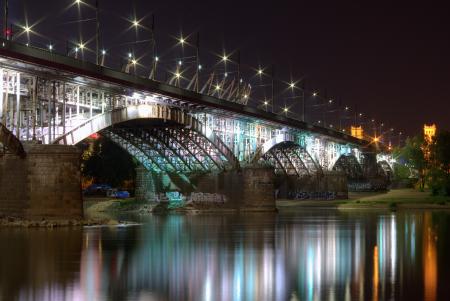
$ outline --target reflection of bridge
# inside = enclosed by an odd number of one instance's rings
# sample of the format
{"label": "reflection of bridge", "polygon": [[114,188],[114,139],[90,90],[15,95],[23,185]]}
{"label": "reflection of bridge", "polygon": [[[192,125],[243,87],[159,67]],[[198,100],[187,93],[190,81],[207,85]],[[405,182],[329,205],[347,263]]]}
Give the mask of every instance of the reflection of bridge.
{"label": "reflection of bridge", "polygon": [[349,177],[361,178],[369,173],[374,174],[387,169],[388,163],[377,169],[376,148],[366,141],[360,140],[341,132],[312,125],[304,122],[250,107],[239,101],[233,102],[219,98],[224,96],[211,90],[208,95],[164,83],[138,77],[67,57],[28,47],[3,40],[3,45],[0,49],[0,88],[0,103],[1,143],[14,153],[23,153],[22,146],[17,143],[17,139],[11,139],[11,132],[21,141],[38,141],[49,146],[54,144],[73,145],[98,132],[109,138],[130,153],[150,172],[165,174],[178,173],[188,183],[189,174],[217,170],[239,170],[244,166],[264,161],[269,162],[278,174],[301,178],[337,170],[345,172]]}

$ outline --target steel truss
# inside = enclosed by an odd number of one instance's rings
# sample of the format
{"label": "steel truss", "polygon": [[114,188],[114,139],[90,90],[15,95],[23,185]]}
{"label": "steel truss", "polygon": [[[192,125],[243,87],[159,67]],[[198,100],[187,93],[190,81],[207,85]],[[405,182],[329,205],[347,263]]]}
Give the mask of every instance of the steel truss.
{"label": "steel truss", "polygon": [[17,155],[21,157],[25,157],[26,153],[25,152],[22,144],[13,133],[10,132],[4,125],[0,123],[0,147],[4,148],[10,152]]}
{"label": "steel truss", "polygon": [[334,165],[332,169],[332,170],[337,171],[339,171],[345,173],[349,179],[358,179],[363,178],[364,174],[362,166],[354,155],[341,155]]}
{"label": "steel truss", "polygon": [[275,168],[275,172],[279,174],[292,175],[303,177],[321,173],[321,169],[316,165],[314,161],[305,149],[302,147],[293,143],[287,142],[282,142],[273,147],[260,158],[260,160],[269,162]]}

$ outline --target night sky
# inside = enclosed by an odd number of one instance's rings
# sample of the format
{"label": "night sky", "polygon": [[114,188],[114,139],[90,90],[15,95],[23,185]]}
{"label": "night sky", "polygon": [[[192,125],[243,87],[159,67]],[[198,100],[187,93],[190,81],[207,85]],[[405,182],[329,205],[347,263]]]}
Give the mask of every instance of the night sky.
{"label": "night sky", "polygon": [[[117,43],[118,36],[124,36],[121,30],[127,26],[125,18],[133,18],[135,9],[138,18],[155,14],[157,36],[167,36],[200,32],[202,47],[219,52],[223,49],[229,51],[240,50],[242,62],[251,65],[276,66],[277,76],[297,79],[305,77],[307,88],[318,89],[322,95],[326,89],[328,95],[354,108],[357,103],[358,110],[367,116],[411,135],[418,133],[425,122],[436,122],[439,128],[450,129],[450,61],[449,8],[443,4],[426,1],[419,2],[381,1],[167,1],[126,1],[100,0],[102,11],[101,19],[104,44]],[[77,27],[63,23],[76,17],[75,9],[63,10],[72,0],[10,0],[10,21],[17,24],[23,23],[26,10],[30,24],[43,17],[43,21],[33,28],[46,37],[50,35],[56,39],[77,38]],[[151,18],[147,17],[143,22],[150,26]],[[163,47],[168,47],[171,42],[161,42]],[[86,11],[85,18],[94,16]]]}

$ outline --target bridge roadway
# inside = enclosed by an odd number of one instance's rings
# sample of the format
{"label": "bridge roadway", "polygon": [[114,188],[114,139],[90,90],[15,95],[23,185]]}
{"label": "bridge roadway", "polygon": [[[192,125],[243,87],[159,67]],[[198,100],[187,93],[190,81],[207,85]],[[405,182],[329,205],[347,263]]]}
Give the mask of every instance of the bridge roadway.
{"label": "bridge roadway", "polygon": [[298,120],[231,101],[225,101],[215,97],[188,90],[164,83],[136,76],[119,71],[96,65],[92,63],[53,53],[43,50],[4,40],[3,45],[0,49],[1,65],[25,72],[32,73],[36,75],[43,74],[47,77],[57,78],[74,82],[80,82],[81,77],[85,77],[81,81],[87,84],[99,85],[110,88],[115,88],[131,94],[136,91],[158,94],[173,99],[174,103],[185,104],[187,108],[199,110],[210,109],[227,115],[234,114],[243,118],[250,117],[283,126],[311,132],[330,137],[338,141],[349,143],[362,147],[366,147],[371,144],[365,140],[361,140],[345,133],[311,124]]}
{"label": "bridge roadway", "polygon": [[[358,139],[341,132],[317,126],[245,105],[118,71],[73,58],[7,41],[0,41],[0,122],[6,138],[8,130],[22,141],[39,141],[45,145],[64,144],[73,146],[97,131],[114,141],[136,158],[151,175],[139,175],[148,186],[155,187],[154,181],[166,182],[171,188],[191,194],[203,191],[208,195],[224,194],[223,199],[240,198],[244,194],[259,196],[268,192],[267,187],[273,187],[273,180],[267,170],[255,167],[260,162],[267,167],[267,161],[277,174],[291,179],[277,189],[283,192],[282,196],[295,196],[302,190],[317,192],[326,190],[345,197],[347,190],[343,188],[341,176],[334,174],[329,176],[329,170],[344,173],[349,180],[375,178],[389,173],[391,158],[367,141]],[[191,175],[215,170],[226,171],[230,174],[212,183],[206,178],[193,181]],[[235,182],[234,178],[239,178],[244,185],[239,196],[226,194]],[[22,149],[15,143],[9,150]],[[261,189],[257,183],[266,183],[267,188]],[[6,140],[2,140],[3,145],[7,148]],[[155,180],[155,172],[160,175]],[[240,171],[243,166],[248,170]],[[31,154],[34,147],[29,147]]]}

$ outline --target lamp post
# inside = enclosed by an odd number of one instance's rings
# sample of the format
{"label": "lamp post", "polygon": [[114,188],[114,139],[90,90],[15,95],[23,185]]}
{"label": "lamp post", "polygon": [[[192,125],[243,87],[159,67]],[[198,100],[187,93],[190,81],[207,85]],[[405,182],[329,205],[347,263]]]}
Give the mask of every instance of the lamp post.
{"label": "lamp post", "polygon": [[8,39],[8,0],[5,0],[4,3],[4,21],[3,25],[4,37],[6,39]]}
{"label": "lamp post", "polygon": [[99,48],[100,30],[99,11],[99,0],[96,0],[95,6],[96,12],[96,64],[99,65],[100,56],[99,53]]}

